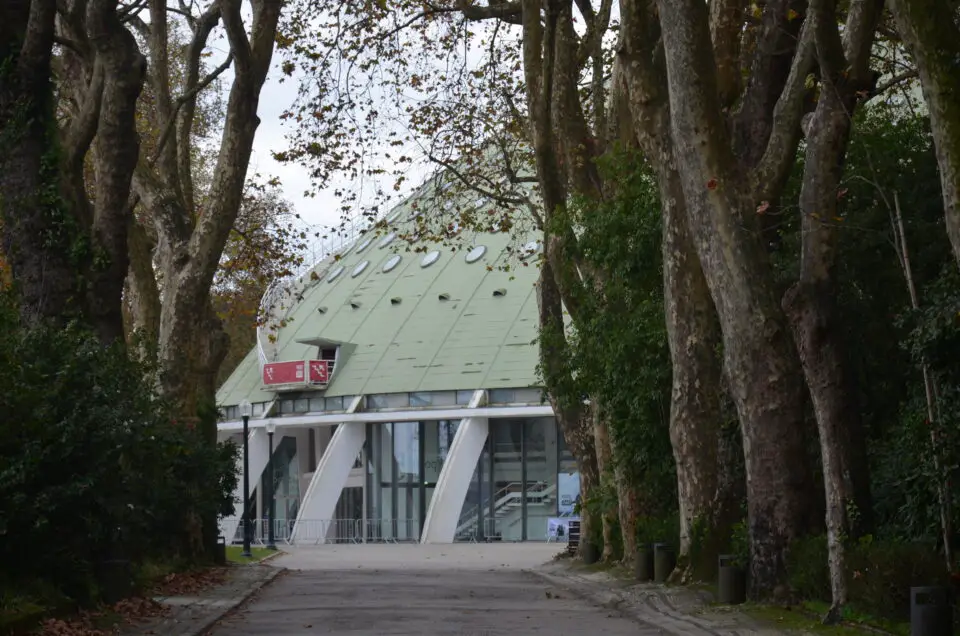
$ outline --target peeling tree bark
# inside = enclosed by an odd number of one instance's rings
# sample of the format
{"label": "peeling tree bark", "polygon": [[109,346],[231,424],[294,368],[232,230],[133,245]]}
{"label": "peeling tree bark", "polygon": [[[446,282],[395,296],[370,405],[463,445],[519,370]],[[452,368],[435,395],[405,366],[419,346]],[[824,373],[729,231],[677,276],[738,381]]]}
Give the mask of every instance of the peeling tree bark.
{"label": "peeling tree bark", "polygon": [[[722,421],[720,409],[720,332],[712,299],[687,227],[685,198],[675,164],[670,128],[669,104],[666,92],[666,70],[662,50],[658,47],[659,25],[647,7],[622,4],[622,38],[613,75],[624,82],[635,133],[642,149],[656,168],[662,209],[665,318],[672,365],[670,432],[677,470],[680,525],[679,563],[690,566],[691,526],[701,523],[706,534],[724,541],[734,520],[731,515],[732,491],[719,478],[721,461],[719,432]],[[677,576],[683,579],[689,572],[688,567],[680,567]]]}
{"label": "peeling tree bark", "polygon": [[928,106],[940,174],[947,231],[955,258],[960,266],[960,73],[956,70],[960,56],[960,28],[955,4],[941,0],[891,0],[891,7],[902,39],[918,68],[925,100]]}
{"label": "peeling tree bark", "polygon": [[824,622],[839,623],[848,598],[845,552],[847,543],[861,535],[872,519],[866,446],[853,377],[844,345],[837,301],[836,271],[838,242],[838,194],[852,123],[852,115],[860,97],[873,88],[868,58],[883,0],[859,0],[851,3],[843,41],[836,25],[834,0],[814,0],[809,10],[823,82],[817,107],[809,123],[800,204],[802,219],[802,252],[800,280],[786,293],[782,303],[791,324],[818,425],[826,501],[826,517],[832,601]]}
{"label": "peeling tree bark", "polygon": [[149,235],[145,227],[131,216],[128,242],[130,267],[127,278],[126,296],[132,323],[130,331],[136,339],[140,354],[145,359],[154,359],[159,331],[161,307],[161,301],[153,266],[155,242]]}
{"label": "peeling tree bark", "polygon": [[[588,409],[591,416],[597,462],[597,467],[601,488],[605,479],[610,480],[613,476],[613,460],[609,427],[599,403],[593,402]],[[612,561],[614,552],[613,527],[618,517],[618,509],[603,510],[601,517],[603,539],[602,560],[606,562]]]}
{"label": "peeling tree bark", "polygon": [[[278,0],[255,0],[249,37],[241,20],[241,0],[228,0],[213,4],[194,24],[194,37],[188,48],[185,92],[175,102],[170,94],[170,77],[165,73],[167,40],[163,28],[152,30],[150,58],[158,62],[150,80],[158,97],[159,129],[164,131],[154,164],[141,159],[134,178],[135,192],[156,226],[158,259],[163,280],[163,292],[157,331],[157,358],[160,368],[160,391],[174,401],[183,415],[193,418],[204,404],[212,405],[216,387],[212,380],[226,353],[225,336],[210,304],[210,289],[225,244],[240,208],[252,147],[259,120],[257,115],[260,93],[270,65],[282,2]],[[234,77],[229,94],[219,154],[202,211],[194,209],[193,180],[188,160],[191,137],[197,92],[206,84],[199,71],[201,57],[211,31],[223,19],[234,67]],[[152,0],[151,22],[166,23],[166,6],[164,0]],[[215,425],[204,431],[211,443],[216,441]]]}
{"label": "peeling tree bark", "polygon": [[742,426],[747,478],[751,597],[766,597],[783,578],[787,547],[805,528],[809,511],[809,468],[796,458],[804,457],[801,376],[796,354],[782,311],[775,297],[763,249],[757,238],[759,229],[749,182],[734,153],[718,103],[714,55],[711,46],[707,4],[694,0],[675,2],[657,1],[668,76],[671,128],[690,229],[720,321],[723,337],[725,366]]}

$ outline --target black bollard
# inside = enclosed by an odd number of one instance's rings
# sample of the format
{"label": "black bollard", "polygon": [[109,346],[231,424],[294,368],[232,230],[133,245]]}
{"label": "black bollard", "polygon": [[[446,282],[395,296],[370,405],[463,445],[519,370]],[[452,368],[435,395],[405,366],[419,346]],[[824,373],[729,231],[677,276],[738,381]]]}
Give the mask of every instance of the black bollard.
{"label": "black bollard", "polygon": [[652,546],[648,544],[640,544],[635,555],[634,572],[636,580],[646,582],[654,579],[654,551]]}
{"label": "black bollard", "polygon": [[675,556],[673,551],[667,543],[659,543],[654,545],[654,583],[665,583],[675,566]]}
{"label": "black bollard", "polygon": [[226,565],[227,560],[226,557],[226,536],[218,536],[216,547],[214,554],[214,561],[215,565]]}
{"label": "black bollard", "polygon": [[743,603],[746,599],[746,571],[736,563],[736,555],[719,555],[718,560],[718,603],[734,605]]}
{"label": "black bollard", "polygon": [[911,636],[953,636],[953,614],[950,589],[946,587],[911,587]]}

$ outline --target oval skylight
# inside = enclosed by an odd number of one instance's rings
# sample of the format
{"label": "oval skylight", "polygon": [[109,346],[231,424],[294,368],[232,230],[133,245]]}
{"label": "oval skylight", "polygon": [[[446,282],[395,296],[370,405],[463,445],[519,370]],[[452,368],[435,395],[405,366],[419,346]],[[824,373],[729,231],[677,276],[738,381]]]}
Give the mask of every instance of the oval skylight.
{"label": "oval skylight", "polygon": [[359,253],[366,249],[371,243],[373,239],[372,240],[372,237],[366,239],[359,245],[357,249],[357,253]]}
{"label": "oval skylight", "polygon": [[401,255],[395,254],[388,259],[383,266],[382,270],[384,273],[389,272],[394,269],[398,266],[402,259]]}
{"label": "oval skylight", "polygon": [[520,252],[520,258],[524,260],[530,257],[535,254],[540,250],[541,246],[540,241],[531,241],[523,246]]}
{"label": "oval skylight", "polygon": [[386,246],[392,242],[396,237],[396,232],[392,232],[387,235],[379,242],[378,247],[382,248]]}
{"label": "oval skylight", "polygon": [[467,263],[473,263],[481,259],[484,255],[487,249],[485,245],[477,245],[470,250],[466,255],[465,259]]}
{"label": "oval skylight", "polygon": [[427,267],[433,264],[438,260],[440,256],[440,251],[435,250],[426,254],[423,258],[421,262],[421,267]]}
{"label": "oval skylight", "polygon": [[332,282],[344,271],[344,267],[342,265],[338,265],[327,277],[327,282]]}
{"label": "oval skylight", "polygon": [[355,277],[359,275],[366,269],[369,264],[369,260],[364,260],[357,265],[354,269],[351,274],[352,277]]}

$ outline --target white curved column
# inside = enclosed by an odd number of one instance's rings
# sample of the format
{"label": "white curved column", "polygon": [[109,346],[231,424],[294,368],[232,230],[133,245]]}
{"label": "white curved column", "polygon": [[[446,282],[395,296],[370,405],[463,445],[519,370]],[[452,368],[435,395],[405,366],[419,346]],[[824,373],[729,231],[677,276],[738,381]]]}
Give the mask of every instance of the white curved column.
{"label": "white curved column", "polygon": [[[325,542],[329,522],[332,518],[339,498],[358,454],[362,449],[365,440],[366,426],[365,422],[347,422],[339,425],[324,453],[312,477],[309,485],[302,499],[291,536],[291,543],[305,542],[316,543]],[[363,396],[356,396],[345,413],[353,413],[358,409]]]}
{"label": "white curved column", "polygon": [[[420,543],[453,543],[463,504],[488,435],[488,418],[474,418],[463,419],[458,428],[443,466],[427,512]],[[486,391],[479,390],[474,393],[467,408],[476,408],[486,401]]]}
{"label": "white curved column", "polygon": [[[267,465],[269,456],[268,437],[262,428],[254,428],[249,431],[248,440],[249,466],[252,478],[250,484],[251,490],[256,488]],[[243,441],[242,434],[237,437],[240,453],[237,459],[237,469],[238,481],[233,496],[236,508],[233,516],[219,519],[219,525],[220,534],[225,537],[228,544],[233,540],[241,519],[243,508],[243,452],[242,445]]]}

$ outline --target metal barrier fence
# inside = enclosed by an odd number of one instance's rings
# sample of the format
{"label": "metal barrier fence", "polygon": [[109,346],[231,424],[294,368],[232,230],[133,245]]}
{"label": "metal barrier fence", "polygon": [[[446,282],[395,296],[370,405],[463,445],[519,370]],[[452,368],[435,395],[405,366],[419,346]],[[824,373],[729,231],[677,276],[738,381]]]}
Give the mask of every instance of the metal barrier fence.
{"label": "metal barrier fence", "polygon": [[[274,538],[277,543],[296,544],[345,543],[418,543],[420,536],[420,525],[417,519],[330,519],[320,520],[302,519],[296,522],[297,534],[294,542],[293,532],[295,521],[291,520],[274,520]],[[270,521],[266,519],[251,520],[251,544],[264,545],[268,539]],[[236,519],[236,530],[230,544],[243,543],[244,532],[242,520]]]}
{"label": "metal barrier fence", "polygon": [[454,538],[454,542],[467,542],[472,543],[498,541],[502,540],[501,519],[493,518],[484,518],[481,524],[470,527],[458,532]]}

